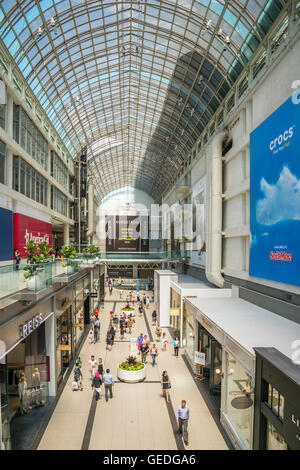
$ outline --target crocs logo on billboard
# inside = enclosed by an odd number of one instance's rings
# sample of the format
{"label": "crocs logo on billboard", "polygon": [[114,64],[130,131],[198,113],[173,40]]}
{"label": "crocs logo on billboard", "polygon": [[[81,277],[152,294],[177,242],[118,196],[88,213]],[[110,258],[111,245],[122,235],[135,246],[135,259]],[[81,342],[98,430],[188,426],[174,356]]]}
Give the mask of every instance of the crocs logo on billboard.
{"label": "crocs logo on billboard", "polygon": [[281,150],[284,149],[279,147],[283,144],[284,144],[293,137],[295,125],[293,125],[287,129],[282,133],[275,138],[276,139],[271,140],[269,144],[269,149],[274,152],[272,153],[278,153],[273,151],[277,149]]}

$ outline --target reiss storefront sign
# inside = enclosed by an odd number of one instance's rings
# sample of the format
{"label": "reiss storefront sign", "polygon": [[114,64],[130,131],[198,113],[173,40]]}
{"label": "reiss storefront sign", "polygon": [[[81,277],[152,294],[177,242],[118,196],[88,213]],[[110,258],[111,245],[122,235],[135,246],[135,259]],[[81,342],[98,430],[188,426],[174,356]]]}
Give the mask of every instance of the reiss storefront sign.
{"label": "reiss storefront sign", "polygon": [[21,257],[26,257],[25,248],[28,241],[32,241],[36,243],[46,242],[50,248],[52,244],[52,224],[18,213],[14,213],[13,218],[14,249],[14,250],[18,249]]}

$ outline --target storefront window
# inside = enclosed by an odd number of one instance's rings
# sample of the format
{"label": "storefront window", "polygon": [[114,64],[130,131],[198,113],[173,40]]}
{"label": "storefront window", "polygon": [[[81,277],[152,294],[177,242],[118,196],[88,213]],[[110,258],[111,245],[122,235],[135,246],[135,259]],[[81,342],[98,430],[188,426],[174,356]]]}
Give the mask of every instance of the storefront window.
{"label": "storefront window", "polygon": [[[171,306],[170,304],[171,309],[179,309],[180,311],[181,305],[181,297],[176,291],[171,288],[170,302]],[[176,330],[175,334],[179,335],[180,325],[180,316],[178,315],[171,315],[170,318],[170,323],[174,330]]]}
{"label": "storefront window", "polygon": [[187,310],[186,315],[186,320],[185,325],[186,325],[184,333],[184,343],[186,350],[189,354],[192,359],[194,355],[195,330],[194,325],[194,319],[193,315],[189,312]]}
{"label": "storefront window", "polygon": [[71,358],[71,329],[70,306],[57,318],[57,382],[60,383],[65,371],[69,366]]}
{"label": "storefront window", "polygon": [[251,439],[252,413],[253,402],[252,395],[252,384],[251,377],[237,360],[231,355],[227,353],[227,378],[226,401],[226,414],[229,420],[247,449],[250,449]]}
{"label": "storefront window", "polygon": [[282,421],[283,421],[284,413],[284,397],[281,395],[279,393],[271,384],[269,384],[268,389],[268,405],[272,410],[275,415]]}
{"label": "storefront window", "polygon": [[267,441],[266,446],[267,450],[288,450],[288,446],[286,442],[283,437],[279,434],[275,427],[268,421],[267,422]]}
{"label": "storefront window", "polygon": [[10,450],[11,448],[10,432],[9,419],[9,409],[8,390],[7,386],[8,384],[6,363],[0,363],[0,390],[1,420],[0,426],[1,446],[1,450]]}
{"label": "storefront window", "polygon": [[37,432],[40,427],[50,402],[48,390],[48,383],[50,379],[49,372],[49,362],[46,353],[45,324],[43,323],[40,327],[28,336],[11,351],[7,354],[9,408],[12,443],[12,448],[16,450],[26,448],[30,448],[32,433]]}

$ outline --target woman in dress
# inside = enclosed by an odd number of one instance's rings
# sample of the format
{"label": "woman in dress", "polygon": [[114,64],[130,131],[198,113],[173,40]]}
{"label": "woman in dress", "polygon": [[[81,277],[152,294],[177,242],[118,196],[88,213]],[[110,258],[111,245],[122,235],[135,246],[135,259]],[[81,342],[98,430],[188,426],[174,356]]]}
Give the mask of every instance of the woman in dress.
{"label": "woman in dress", "polygon": [[166,393],[166,400],[168,404],[169,402],[169,390],[171,387],[171,385],[169,377],[167,371],[165,370],[162,375],[161,377],[161,381],[162,391],[163,396],[165,396]]}

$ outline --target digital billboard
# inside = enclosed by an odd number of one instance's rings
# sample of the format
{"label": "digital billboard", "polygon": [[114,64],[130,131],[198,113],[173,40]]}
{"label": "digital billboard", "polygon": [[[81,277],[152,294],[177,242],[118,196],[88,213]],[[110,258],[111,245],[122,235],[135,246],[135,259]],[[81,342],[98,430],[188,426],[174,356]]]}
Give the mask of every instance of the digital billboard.
{"label": "digital billboard", "polygon": [[292,98],[289,98],[260,125],[250,134],[250,229],[251,235],[250,246],[249,275],[293,285],[300,286],[300,105],[294,103]]}

